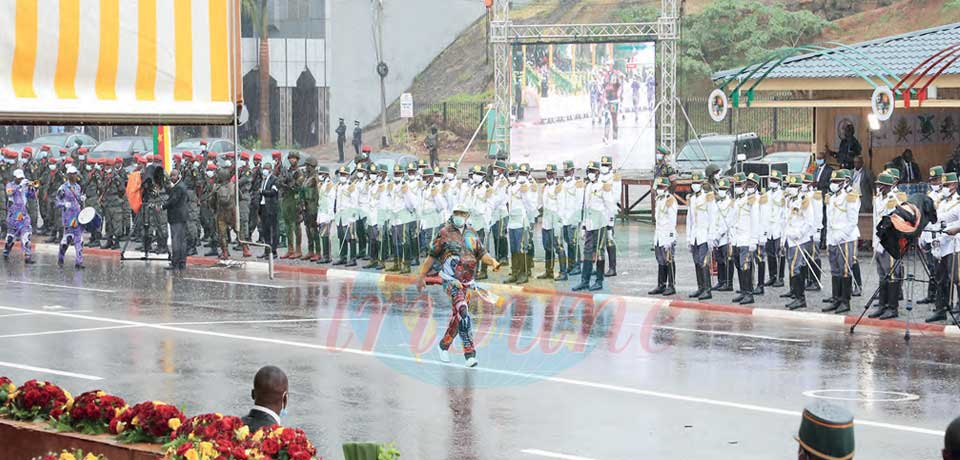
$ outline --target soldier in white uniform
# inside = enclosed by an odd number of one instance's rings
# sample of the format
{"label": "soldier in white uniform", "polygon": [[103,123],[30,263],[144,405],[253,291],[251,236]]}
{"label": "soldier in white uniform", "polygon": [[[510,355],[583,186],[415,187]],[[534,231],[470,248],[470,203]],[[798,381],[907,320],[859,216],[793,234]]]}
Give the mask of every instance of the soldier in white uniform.
{"label": "soldier in white uniform", "polygon": [[[553,280],[555,255],[559,254],[561,260],[565,258],[558,240],[562,233],[563,226],[560,217],[559,201],[562,195],[562,187],[557,178],[557,166],[553,164],[547,164],[545,170],[546,182],[541,188],[540,202],[542,209],[541,232],[541,240],[545,256],[545,272],[536,278]],[[563,265],[561,261],[561,271]]]}
{"label": "soldier in white uniform", "polygon": [[[470,169],[467,184],[464,190],[464,201],[466,208],[470,213],[467,224],[476,231],[485,249],[489,248],[491,243],[491,233],[490,228],[491,224],[493,189],[486,181],[486,173],[483,167],[477,164]],[[477,280],[484,280],[488,278],[488,266],[480,261],[478,268]]]}
{"label": "soldier in white uniform", "polygon": [[734,199],[732,198],[730,190],[731,186],[730,180],[726,178],[718,178],[716,182],[716,192],[714,222],[712,226],[712,238],[714,251],[713,258],[717,261],[718,283],[712,289],[719,292],[729,292],[733,290],[733,276],[736,263],[733,259],[733,248],[731,241],[730,229],[733,224],[732,220],[735,215]]}
{"label": "soldier in white uniform", "polygon": [[688,197],[688,209],[685,226],[686,230],[687,243],[693,259],[698,289],[688,297],[702,300],[707,300],[712,298],[711,290],[710,261],[709,255],[713,247],[716,221],[716,206],[714,193],[703,190],[704,176],[701,172],[693,172],[691,187],[692,193]]}
{"label": "soldier in white uniform", "polygon": [[[581,282],[573,287],[573,291],[582,291],[588,289],[592,291],[598,291],[603,288],[604,266],[604,249],[606,245],[606,228],[608,221],[610,201],[607,196],[612,190],[609,185],[600,183],[599,179],[600,165],[596,162],[590,162],[587,167],[587,178],[584,191],[584,200],[582,224],[582,229],[584,233],[584,243],[583,260],[581,270]],[[591,276],[596,273],[597,278],[595,284],[590,284]]]}
{"label": "soldier in white uniform", "polygon": [[350,173],[344,166],[338,170],[338,179],[336,190],[334,206],[335,220],[337,224],[337,233],[339,244],[338,261],[332,265],[356,266],[356,252],[357,248],[356,235],[356,205],[357,201],[356,186],[352,183]]}
{"label": "soldier in white uniform", "polygon": [[657,177],[653,186],[656,190],[655,213],[655,226],[654,247],[658,268],[658,283],[656,288],[648,292],[649,295],[659,295],[670,296],[675,294],[675,260],[676,232],[678,205],[676,198],[670,192],[670,180],[665,177]]}
{"label": "soldier in white uniform", "polygon": [[391,266],[383,268],[385,272],[399,272],[401,267],[400,260],[395,245],[393,227],[396,220],[395,209],[396,196],[399,192],[399,184],[402,180],[402,176],[397,179],[387,164],[381,164],[378,169],[378,181],[375,193],[377,194],[377,219],[380,244],[380,258],[382,262],[389,260],[393,262]]}
{"label": "soldier in white uniform", "polygon": [[318,188],[318,211],[316,224],[318,225],[321,250],[321,256],[317,263],[322,264],[327,264],[331,263],[331,242],[330,238],[332,225],[334,220],[334,205],[336,198],[336,185],[330,180],[329,173],[329,169],[324,166],[318,167],[318,177],[319,181]]}
{"label": "soldier in white uniform", "polygon": [[764,221],[763,225],[766,231],[766,240],[764,244],[764,251],[769,269],[769,275],[766,281],[762,280],[763,270],[758,270],[761,279],[757,280],[766,286],[779,287],[784,286],[784,269],[782,261],[783,255],[781,251],[783,247],[781,240],[784,226],[785,210],[784,192],[781,187],[783,176],[781,172],[773,170],[768,178],[768,189],[764,194],[764,198],[761,202],[765,209],[763,213]]}
{"label": "soldier in white uniform", "polygon": [[532,277],[532,271],[534,267],[535,246],[534,243],[534,228],[539,217],[540,199],[538,183],[530,177],[532,170],[529,164],[524,163],[519,166],[517,181],[522,186],[523,202],[526,207],[525,216],[526,214],[526,232],[524,250],[524,256],[522,259],[526,272],[528,278]]}
{"label": "soldier in white uniform", "polygon": [[[946,232],[948,237],[952,240],[949,244],[952,248],[952,252],[948,257],[948,275],[947,279],[952,289],[955,289],[960,297],[960,242],[956,236],[956,232],[960,231],[960,205],[953,204],[945,217],[938,214],[938,218],[945,223],[940,225]],[[949,189],[949,195],[944,199],[952,204],[960,201],[960,195],[958,195],[958,179],[956,173],[946,173],[944,181],[945,187]],[[958,302],[951,305],[951,312],[954,317],[960,317],[960,299]]]}
{"label": "soldier in white uniform", "polygon": [[874,230],[872,244],[874,253],[873,257],[879,280],[879,287],[877,297],[876,310],[870,314],[868,318],[892,319],[898,317],[898,313],[900,289],[903,277],[903,266],[897,264],[894,258],[883,248],[877,228],[883,217],[892,213],[896,207],[906,201],[906,195],[894,190],[895,181],[889,174],[883,173],[876,178],[876,192],[873,198],[873,217],[872,226]]}
{"label": "soldier in white uniform", "polygon": [[358,166],[358,179],[362,184],[360,188],[360,211],[365,217],[364,221],[366,227],[364,235],[367,241],[366,248],[361,243],[361,252],[369,256],[369,262],[362,268],[378,270],[383,269],[383,258],[381,252],[379,217],[379,193],[377,189],[380,183],[380,165],[370,163],[362,173]]}
{"label": "soldier in white uniform", "polygon": [[[447,207],[446,201],[442,193],[440,193],[441,185],[435,178],[433,169],[429,166],[425,166],[421,171],[423,180],[423,186],[421,190],[420,231],[419,239],[421,248],[427,248],[434,240],[437,234],[444,224],[443,216]],[[483,227],[474,227],[479,233]],[[465,202],[470,201],[465,198]]]}
{"label": "soldier in white uniform", "polygon": [[[916,303],[921,304],[935,304],[935,311],[940,310],[939,295],[942,291],[937,281],[943,278],[941,259],[939,250],[933,248],[933,243],[936,238],[933,233],[924,231],[919,237],[918,241],[921,252],[925,255],[928,271],[930,274],[927,296]],[[928,182],[930,189],[928,195],[939,210],[943,185],[944,170],[940,165],[930,168]],[[940,316],[935,313],[935,316]]]}
{"label": "soldier in white uniform", "polygon": [[[391,231],[394,260],[397,266],[397,271],[401,273],[409,273],[408,258],[409,246],[404,230],[404,224],[412,219],[415,208],[408,208],[405,199],[407,192],[405,185],[405,169],[403,165],[394,164],[392,182],[388,187],[391,199]],[[386,271],[394,271],[392,267]]]}
{"label": "soldier in white uniform", "polygon": [[856,244],[859,234],[858,225],[860,201],[859,195],[848,186],[849,171],[843,169],[832,172],[830,188],[831,193],[827,203],[827,235],[828,254],[831,268],[832,282],[832,298],[824,299],[831,304],[821,310],[825,312],[847,313],[850,309],[850,300],[853,290],[852,266],[856,256]]}
{"label": "soldier in white uniform", "polygon": [[510,185],[506,191],[506,203],[508,214],[506,227],[508,235],[509,245],[511,274],[505,282],[509,283],[524,284],[528,279],[524,264],[526,241],[523,241],[527,234],[527,218],[526,213],[527,207],[523,202],[528,188],[523,188],[518,182],[518,165],[511,163],[507,169],[507,177]]}
{"label": "soldier in white uniform", "polygon": [[794,299],[784,306],[791,311],[807,307],[805,295],[806,280],[804,279],[808,272],[805,268],[808,264],[807,260],[814,245],[811,236],[818,224],[814,207],[810,198],[801,192],[803,184],[802,176],[792,175],[786,178],[787,188],[785,192],[784,214],[779,225],[783,226],[784,230],[782,237],[783,244],[786,250],[786,256],[784,260],[785,270],[789,275],[790,293],[786,296]]}
{"label": "soldier in white uniform", "polygon": [[508,261],[508,255],[509,251],[507,233],[507,215],[508,211],[506,205],[509,182],[506,175],[507,169],[507,165],[504,161],[498,160],[491,166],[490,185],[493,190],[491,198],[491,228],[492,234],[490,239],[493,243],[496,258],[502,265],[506,266]]}
{"label": "soldier in white uniform", "polygon": [[458,170],[458,165],[452,162],[448,164],[442,183],[442,192],[447,207],[443,215],[445,223],[452,215],[453,207],[460,202],[464,189],[462,182],[457,176]]}
{"label": "soldier in white uniform", "polygon": [[405,232],[407,240],[410,242],[410,265],[413,267],[419,266],[421,243],[421,214],[423,210],[422,203],[423,198],[422,193],[425,184],[420,175],[418,164],[414,162],[410,162],[407,167],[407,174],[405,182],[408,190],[409,196],[405,195],[405,199],[408,203],[408,208],[412,203],[412,207],[413,220],[405,223]]}
{"label": "soldier in white uniform", "polygon": [[562,196],[560,200],[561,218],[563,225],[562,238],[566,256],[566,264],[564,269],[563,259],[561,259],[561,274],[559,280],[566,280],[568,276],[574,276],[581,273],[581,266],[579,242],[579,236],[580,226],[583,215],[584,193],[584,183],[576,177],[574,162],[569,160],[564,162],[564,175],[562,183]]}
{"label": "soldier in white uniform", "polygon": [[731,301],[745,305],[754,303],[753,270],[753,263],[757,254],[757,242],[762,238],[760,201],[758,194],[748,194],[746,189],[747,177],[742,173],[737,173],[733,178],[735,201],[731,229],[731,244],[735,247],[734,256],[737,266],[737,272],[740,285],[740,291]]}
{"label": "soldier in white uniform", "polygon": [[356,236],[358,248],[357,258],[363,260],[368,259],[368,252],[369,240],[368,231],[371,202],[370,184],[368,176],[368,165],[372,166],[372,164],[367,162],[360,162],[356,164],[356,168],[353,173],[353,181],[356,191]]}
{"label": "soldier in white uniform", "polygon": [[820,291],[823,282],[821,258],[821,251],[818,243],[821,239],[820,234],[824,231],[823,224],[823,209],[824,209],[822,192],[816,189],[814,182],[814,175],[810,173],[806,173],[803,177],[803,184],[802,193],[810,200],[811,204],[814,208],[815,218],[817,223],[815,228],[812,229],[811,239],[813,243],[812,251],[808,254],[811,259],[807,268],[807,282],[806,291]]}
{"label": "soldier in white uniform", "polygon": [[759,220],[760,224],[756,231],[756,249],[753,253],[753,271],[756,275],[756,285],[754,286],[753,295],[764,295],[764,284],[766,261],[767,260],[764,249],[768,237],[767,218],[768,210],[767,195],[760,192],[761,177],[755,173],[749,173],[744,184],[746,197],[755,197],[759,205]]}
{"label": "soldier in white uniform", "polygon": [[615,219],[619,211],[618,206],[618,200],[622,190],[621,179],[619,175],[612,170],[612,157],[608,156],[602,156],[600,164],[600,179],[602,183],[609,184],[612,193],[607,194],[607,199],[612,202],[608,206],[609,211],[607,228],[606,243],[607,261],[608,269],[604,276],[613,277],[617,275],[616,264],[617,259],[614,227],[615,223]]}
{"label": "soldier in white uniform", "polygon": [[[939,257],[939,261],[936,281],[938,286],[937,301],[933,314],[927,318],[927,322],[941,321],[947,319],[946,313],[948,309],[952,308],[952,290],[957,276],[955,254],[957,250],[956,237],[941,233],[934,233],[933,250]],[[938,220],[937,224],[933,224],[934,230],[944,230],[960,221],[960,198],[957,194],[957,178],[955,173],[943,174],[943,180],[937,212]]]}

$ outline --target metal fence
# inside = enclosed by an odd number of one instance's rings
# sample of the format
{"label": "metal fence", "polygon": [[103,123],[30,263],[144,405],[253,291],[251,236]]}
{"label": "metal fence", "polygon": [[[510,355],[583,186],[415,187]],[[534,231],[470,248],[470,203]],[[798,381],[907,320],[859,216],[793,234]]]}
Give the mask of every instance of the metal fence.
{"label": "metal fence", "polygon": [[[485,115],[487,109],[491,102],[447,102],[419,103],[414,101],[414,118],[411,122],[411,127],[418,130],[424,130],[429,129],[431,125],[436,125],[438,128],[451,131],[459,135],[468,137],[472,135]],[[387,109],[388,121],[392,122],[400,119],[400,107],[395,103]],[[478,136],[479,140],[486,137],[486,130],[481,130]]]}
{"label": "metal fence", "polygon": [[682,143],[695,137],[694,131],[701,136],[705,133],[730,134],[749,132],[754,132],[761,138],[765,145],[772,145],[775,141],[798,142],[813,142],[813,108],[743,108],[731,109],[726,119],[718,123],[713,121],[707,113],[707,97],[680,99],[692,123],[687,123],[682,114],[678,114],[678,140]]}

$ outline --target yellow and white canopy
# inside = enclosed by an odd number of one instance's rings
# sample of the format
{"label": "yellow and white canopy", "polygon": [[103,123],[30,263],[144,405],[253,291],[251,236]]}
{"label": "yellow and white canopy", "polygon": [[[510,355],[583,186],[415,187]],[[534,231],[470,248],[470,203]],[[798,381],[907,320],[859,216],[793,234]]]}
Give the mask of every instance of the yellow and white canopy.
{"label": "yellow and white canopy", "polygon": [[232,67],[237,60],[230,54],[237,48],[233,34],[237,33],[237,0],[1,0],[0,5],[0,121],[165,124],[188,123],[198,124],[231,122],[235,109]]}

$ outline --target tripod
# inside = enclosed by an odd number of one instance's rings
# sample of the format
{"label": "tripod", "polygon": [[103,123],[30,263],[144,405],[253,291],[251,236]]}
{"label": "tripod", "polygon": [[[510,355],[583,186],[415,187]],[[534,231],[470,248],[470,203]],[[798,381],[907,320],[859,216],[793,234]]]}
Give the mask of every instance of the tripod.
{"label": "tripod", "polygon": [[[150,248],[152,243],[149,230],[149,224],[146,218],[147,209],[145,207],[137,214],[132,228],[130,237],[125,241],[120,251],[120,258],[121,262],[125,260],[137,260],[144,261],[155,260],[150,258]],[[132,234],[135,228],[141,228],[144,248],[142,257],[126,257],[125,253],[129,244],[134,239]],[[169,260],[171,256],[168,251],[167,256],[163,260]]]}

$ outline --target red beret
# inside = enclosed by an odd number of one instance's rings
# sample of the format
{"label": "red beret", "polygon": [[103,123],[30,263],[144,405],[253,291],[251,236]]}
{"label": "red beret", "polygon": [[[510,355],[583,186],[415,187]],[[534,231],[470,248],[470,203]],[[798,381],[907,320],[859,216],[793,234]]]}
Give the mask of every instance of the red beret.
{"label": "red beret", "polygon": [[121,164],[123,163],[123,159],[120,157],[115,157],[114,160],[114,164]]}
{"label": "red beret", "polygon": [[272,152],[272,157],[276,159],[281,157],[282,156],[281,152],[277,151],[273,151],[275,152]]}
{"label": "red beret", "polygon": [[253,160],[256,161],[260,161],[262,160],[262,156],[261,153],[255,153],[253,157]]}
{"label": "red beret", "polygon": [[81,154],[85,154],[89,151],[88,150],[86,147],[82,147],[78,149],[78,153]]}
{"label": "red beret", "polygon": [[30,146],[26,146],[23,148],[23,152],[26,153],[32,153],[33,151],[33,150]]}
{"label": "red beret", "polygon": [[226,159],[231,159],[235,158],[235,153],[233,152],[228,152],[224,155]]}
{"label": "red beret", "polygon": [[25,149],[22,153],[21,156],[26,159],[32,158],[31,157],[31,152]]}
{"label": "red beret", "polygon": [[90,158],[85,162],[91,165],[93,165],[99,163],[99,160],[94,158]]}
{"label": "red beret", "polygon": [[371,148],[370,146],[366,145],[364,145],[361,151],[365,153],[370,153],[372,149]]}
{"label": "red beret", "polygon": [[113,164],[113,159],[111,158],[104,158],[100,160],[100,163],[106,166],[109,166]]}
{"label": "red beret", "polygon": [[178,153],[176,153],[173,155],[173,159],[176,161],[181,161],[182,159],[182,155]]}
{"label": "red beret", "polygon": [[13,151],[3,147],[2,152],[3,156],[7,158],[16,158],[17,154]]}
{"label": "red beret", "polygon": [[60,148],[59,151],[62,154],[66,154],[68,152],[66,148]]}
{"label": "red beret", "polygon": [[152,162],[155,160],[155,156],[152,154],[147,154],[145,157],[146,162]]}
{"label": "red beret", "polygon": [[44,144],[44,145],[41,146],[41,151],[49,151],[50,149],[49,145]]}
{"label": "red beret", "polygon": [[145,158],[141,156],[137,158],[135,158],[137,163],[143,165],[145,165],[147,162],[146,158]]}
{"label": "red beret", "polygon": [[47,159],[50,164],[56,164],[58,159],[51,157]]}
{"label": "red beret", "polygon": [[70,164],[74,163],[74,159],[71,157],[67,157],[64,161],[65,164]]}
{"label": "red beret", "polygon": [[208,144],[206,139],[200,141],[200,145],[206,146]]}
{"label": "red beret", "polygon": [[213,163],[209,163],[207,166],[207,170],[217,170],[217,166]]}
{"label": "red beret", "polygon": [[193,153],[189,151],[183,151],[182,156],[184,158],[192,160],[194,157]]}
{"label": "red beret", "polygon": [[208,152],[207,157],[209,159],[216,159],[217,156],[215,152]]}
{"label": "red beret", "polygon": [[250,155],[249,152],[242,152],[241,157],[242,160],[248,160],[250,159]]}

